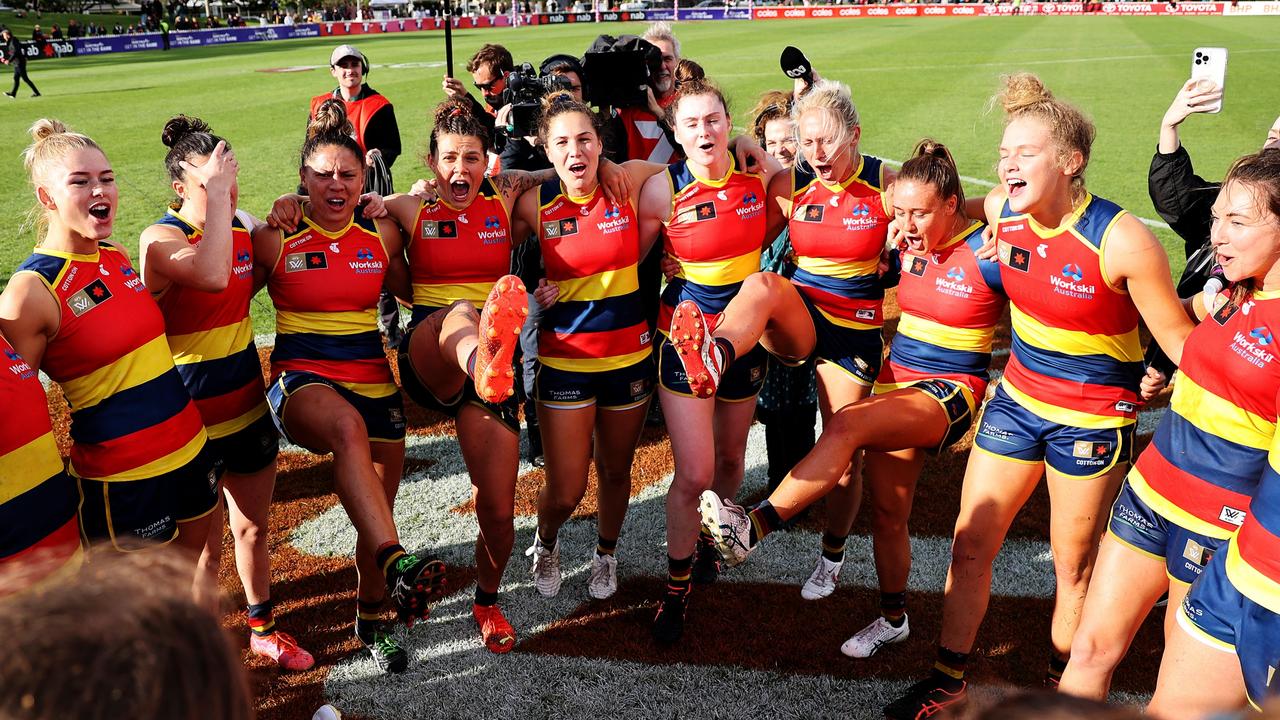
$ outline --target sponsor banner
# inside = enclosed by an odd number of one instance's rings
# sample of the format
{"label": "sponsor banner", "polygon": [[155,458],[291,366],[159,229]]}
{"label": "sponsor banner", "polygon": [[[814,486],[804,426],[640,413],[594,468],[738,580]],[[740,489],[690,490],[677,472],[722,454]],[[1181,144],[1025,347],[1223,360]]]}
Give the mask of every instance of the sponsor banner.
{"label": "sponsor banner", "polygon": [[[189,31],[177,31],[169,33],[170,47],[177,48],[218,45],[231,43],[317,37],[321,34],[319,26],[311,24],[288,26],[242,27],[205,29]],[[72,52],[62,52],[61,55],[86,55],[163,49],[163,35],[159,32],[87,38],[77,38],[66,43],[74,46]]]}
{"label": "sponsor banner", "polygon": [[72,56],[76,54],[76,48],[73,42],[69,40],[47,40],[38,42],[21,42],[21,53],[29,60],[53,58],[67,56]]}
{"label": "sponsor banner", "polygon": [[[320,36],[338,36],[399,32],[435,31],[443,29],[444,23],[442,18],[425,18],[421,19],[405,19],[323,22],[318,25]],[[466,29],[485,28],[511,25],[510,16],[486,16],[462,16],[453,18],[453,29]]]}
{"label": "sponsor banner", "polygon": [[1249,2],[1226,3],[1224,10],[1224,14],[1229,15],[1280,15],[1280,2],[1266,2],[1259,0]]}
{"label": "sponsor banner", "polygon": [[[757,7],[750,12],[753,19],[803,19],[864,17],[985,16],[1023,14],[1028,15],[1074,15],[1093,14],[1119,16],[1215,15],[1230,14],[1234,10],[1242,14],[1280,14],[1280,2],[1246,2],[1234,9],[1228,3],[1189,1],[1183,2],[1025,2],[1016,7],[1012,3],[952,4],[897,4],[850,6]],[[687,13],[681,12],[682,20]],[[1256,11],[1252,6],[1260,6]]]}

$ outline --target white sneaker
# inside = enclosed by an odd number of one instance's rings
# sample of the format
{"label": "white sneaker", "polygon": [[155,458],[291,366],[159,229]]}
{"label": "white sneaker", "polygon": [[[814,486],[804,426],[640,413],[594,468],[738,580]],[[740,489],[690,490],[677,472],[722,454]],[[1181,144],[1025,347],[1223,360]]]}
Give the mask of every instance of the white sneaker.
{"label": "white sneaker", "polygon": [[531,573],[533,577],[535,586],[541,595],[548,597],[554,597],[560,590],[562,579],[560,565],[559,542],[553,549],[549,550],[542,544],[535,529],[534,545],[527,549],[525,555],[532,558]]}
{"label": "white sneaker", "polygon": [[593,554],[588,590],[590,596],[595,599],[606,599],[614,595],[617,589],[617,581],[616,574],[617,562],[615,557],[611,555],[601,555],[597,553]]}
{"label": "white sneaker", "polygon": [[909,622],[904,614],[902,626],[894,627],[882,616],[878,617],[871,623],[844,642],[840,649],[843,654],[852,658],[867,658],[873,655],[883,646],[903,641],[909,636]]}
{"label": "white sneaker", "polygon": [[843,562],[832,562],[819,555],[818,564],[801,589],[801,597],[807,600],[815,600],[827,597],[833,593],[836,587]]}
{"label": "white sneaker", "polygon": [[730,501],[722,501],[712,489],[701,493],[699,505],[702,526],[714,539],[717,550],[728,565],[734,566],[744,561],[754,548],[749,544],[751,521],[744,509]]}

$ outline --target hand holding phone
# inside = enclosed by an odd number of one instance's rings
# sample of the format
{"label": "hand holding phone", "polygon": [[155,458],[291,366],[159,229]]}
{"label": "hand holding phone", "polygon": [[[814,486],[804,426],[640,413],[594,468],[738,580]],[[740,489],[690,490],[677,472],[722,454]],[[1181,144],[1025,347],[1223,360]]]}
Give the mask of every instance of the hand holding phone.
{"label": "hand holding phone", "polygon": [[[1195,84],[1194,89],[1201,97],[1192,97],[1193,102],[1189,111],[1194,112],[1219,113],[1222,107],[1222,97],[1225,91],[1225,83],[1228,55],[1226,48],[1202,47],[1193,51],[1191,79]],[[1202,97],[1210,94],[1217,96],[1212,99]]]}

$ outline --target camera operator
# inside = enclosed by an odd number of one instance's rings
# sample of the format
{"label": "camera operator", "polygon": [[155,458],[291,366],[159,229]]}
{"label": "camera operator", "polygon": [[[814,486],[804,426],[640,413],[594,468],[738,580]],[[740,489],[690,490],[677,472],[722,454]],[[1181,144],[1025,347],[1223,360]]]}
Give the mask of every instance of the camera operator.
{"label": "camera operator", "polygon": [[[1162,119],[1158,146],[1150,165],[1148,178],[1149,192],[1154,208],[1184,242],[1184,251],[1187,262],[1177,288],[1180,297],[1186,298],[1202,292],[1214,269],[1214,252],[1209,240],[1212,221],[1212,207],[1222,183],[1204,180],[1194,172],[1191,158],[1181,143],[1178,127],[1192,114],[1206,112],[1222,98],[1222,90],[1210,82],[1191,79],[1184,83]],[[1153,342],[1148,350],[1148,363],[1169,377],[1175,367]],[[1280,117],[1270,127],[1262,148],[1280,147]]]}
{"label": "camera operator", "polygon": [[515,67],[512,55],[505,47],[495,44],[484,44],[467,63],[466,69],[472,76],[473,84],[483,95],[486,105],[482,105],[471,95],[462,82],[458,78],[447,77],[443,79],[442,86],[446,97],[463,99],[472,105],[472,114],[490,130],[492,140],[498,140],[493,134],[497,115],[503,103],[502,97],[506,86],[506,77]]}
{"label": "camera operator", "polygon": [[[566,90],[580,103],[583,97],[583,69],[578,60],[570,55],[557,54],[547,58],[540,64],[538,79],[530,78],[532,66],[523,66],[507,78],[504,101],[499,117],[514,124],[498,126],[498,134],[508,133],[501,155],[502,171],[514,170],[535,171],[552,168],[543,148],[536,140],[536,128],[526,126],[536,119],[542,96],[555,91]],[[524,401],[524,413],[529,440],[527,460],[539,468],[544,464],[542,441],[533,398],[533,387],[538,358],[537,335],[543,308],[529,293],[529,314],[521,331]],[[534,289],[545,275],[536,235],[532,235],[513,250],[511,273],[521,278],[526,288]]]}

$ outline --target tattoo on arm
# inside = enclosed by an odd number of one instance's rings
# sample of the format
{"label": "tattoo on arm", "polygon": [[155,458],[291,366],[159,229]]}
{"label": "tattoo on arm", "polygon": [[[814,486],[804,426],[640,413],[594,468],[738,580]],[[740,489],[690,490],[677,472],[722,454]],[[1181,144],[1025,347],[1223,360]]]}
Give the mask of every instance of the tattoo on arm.
{"label": "tattoo on arm", "polygon": [[528,190],[538,186],[544,182],[556,177],[555,169],[546,169],[535,172],[513,170],[500,173],[491,179],[496,187],[503,196],[512,199],[517,198]]}

